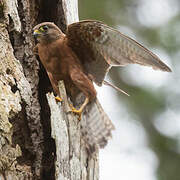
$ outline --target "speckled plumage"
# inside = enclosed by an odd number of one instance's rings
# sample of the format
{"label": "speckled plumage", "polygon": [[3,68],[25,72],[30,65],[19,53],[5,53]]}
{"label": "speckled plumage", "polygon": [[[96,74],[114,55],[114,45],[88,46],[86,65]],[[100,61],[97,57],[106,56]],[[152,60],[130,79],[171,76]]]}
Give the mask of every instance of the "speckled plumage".
{"label": "speckled plumage", "polygon": [[80,59],[84,66],[87,72],[92,76],[97,85],[102,85],[104,78],[110,67],[115,66],[124,66],[128,64],[138,64],[146,66],[150,66],[154,69],[158,69],[164,71],[170,72],[172,70],[168,66],[163,63],[157,56],[144,47],[134,40],[128,37],[116,30],[100,22],[94,21],[87,21],[89,20],[71,24],[68,27],[67,36],[69,40],[68,42],[70,47],[74,50]]}
{"label": "speckled plumage", "polygon": [[[166,65],[155,55],[147,49],[132,39],[122,34],[118,31],[100,22],[86,20],[69,25],[65,35],[54,23],[46,22],[39,24],[33,28],[38,42],[34,50],[39,55],[40,59],[46,70],[54,90],[59,95],[58,84],[58,80],[64,80],[66,89],[71,98],[75,98],[80,91],[89,99],[90,103],[89,105],[90,109],[86,108],[84,113],[87,115],[83,123],[83,134],[86,134],[86,138],[89,142],[89,144],[104,147],[104,146],[111,135],[111,130],[115,128],[107,116],[103,111],[101,106],[96,101],[96,91],[93,84],[93,80],[97,85],[101,86],[107,73],[112,66],[123,66],[129,64],[138,64],[153,67],[151,68],[171,72],[170,68]],[[92,105],[93,101],[96,104],[97,116],[92,119],[88,113],[92,113],[93,106]]]}

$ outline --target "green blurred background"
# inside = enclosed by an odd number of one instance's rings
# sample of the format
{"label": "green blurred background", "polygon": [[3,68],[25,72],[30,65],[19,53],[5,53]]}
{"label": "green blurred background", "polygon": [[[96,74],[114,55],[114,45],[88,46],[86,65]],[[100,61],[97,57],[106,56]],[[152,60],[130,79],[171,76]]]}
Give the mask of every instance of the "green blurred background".
{"label": "green blurred background", "polygon": [[[79,0],[79,11],[80,19],[94,19],[99,20],[119,30],[125,34],[133,38],[158,55],[164,62],[170,66],[173,72],[169,73],[154,71],[150,68],[136,65],[130,65],[126,67],[114,68],[110,71],[108,78],[115,84],[120,87],[131,95],[130,98],[108,89],[99,90],[100,95],[100,99],[107,112],[117,128],[113,135],[114,139],[102,153],[100,157],[101,163],[100,172],[102,180],[111,179],[126,180],[180,180],[180,89],[180,65],[179,61],[180,55],[180,0],[86,0]],[[104,99],[107,94],[108,101]]]}

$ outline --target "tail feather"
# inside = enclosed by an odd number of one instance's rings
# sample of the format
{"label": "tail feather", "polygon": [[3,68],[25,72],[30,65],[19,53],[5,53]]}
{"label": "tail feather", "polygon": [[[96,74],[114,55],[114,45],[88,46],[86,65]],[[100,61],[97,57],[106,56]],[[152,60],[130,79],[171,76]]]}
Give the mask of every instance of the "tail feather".
{"label": "tail feather", "polygon": [[112,135],[111,131],[115,129],[115,128],[111,121],[106,114],[97,99],[90,103],[89,103],[84,111],[81,122],[81,129],[82,135],[85,141],[85,142],[89,143],[87,145],[87,147],[91,152],[94,151],[99,148],[104,148],[106,145],[108,141],[112,136]]}

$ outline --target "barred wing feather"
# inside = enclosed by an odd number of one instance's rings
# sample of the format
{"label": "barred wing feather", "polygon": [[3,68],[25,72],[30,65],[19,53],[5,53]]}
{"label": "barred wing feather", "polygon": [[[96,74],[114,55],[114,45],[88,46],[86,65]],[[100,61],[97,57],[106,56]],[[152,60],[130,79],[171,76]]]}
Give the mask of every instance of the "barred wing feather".
{"label": "barred wing feather", "polygon": [[154,69],[170,72],[172,70],[164,63],[154,54],[146,48],[134,40],[128,37],[116,30],[106,25],[101,22],[95,21],[79,21],[81,22],[74,23],[68,26],[67,36],[69,40],[69,44],[76,53],[86,70],[92,77],[93,80],[99,85],[101,85],[107,72],[108,72],[111,66],[124,66],[128,64],[138,64],[146,66],[150,66]]}

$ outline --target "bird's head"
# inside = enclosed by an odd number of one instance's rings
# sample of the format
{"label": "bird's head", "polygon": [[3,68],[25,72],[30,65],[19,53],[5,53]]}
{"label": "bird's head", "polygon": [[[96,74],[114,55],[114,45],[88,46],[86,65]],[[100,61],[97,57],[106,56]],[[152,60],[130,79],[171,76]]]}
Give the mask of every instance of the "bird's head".
{"label": "bird's head", "polygon": [[34,27],[33,30],[33,35],[38,42],[41,43],[49,43],[54,41],[60,38],[63,34],[62,32],[54,23],[50,22],[46,22],[39,24]]}

